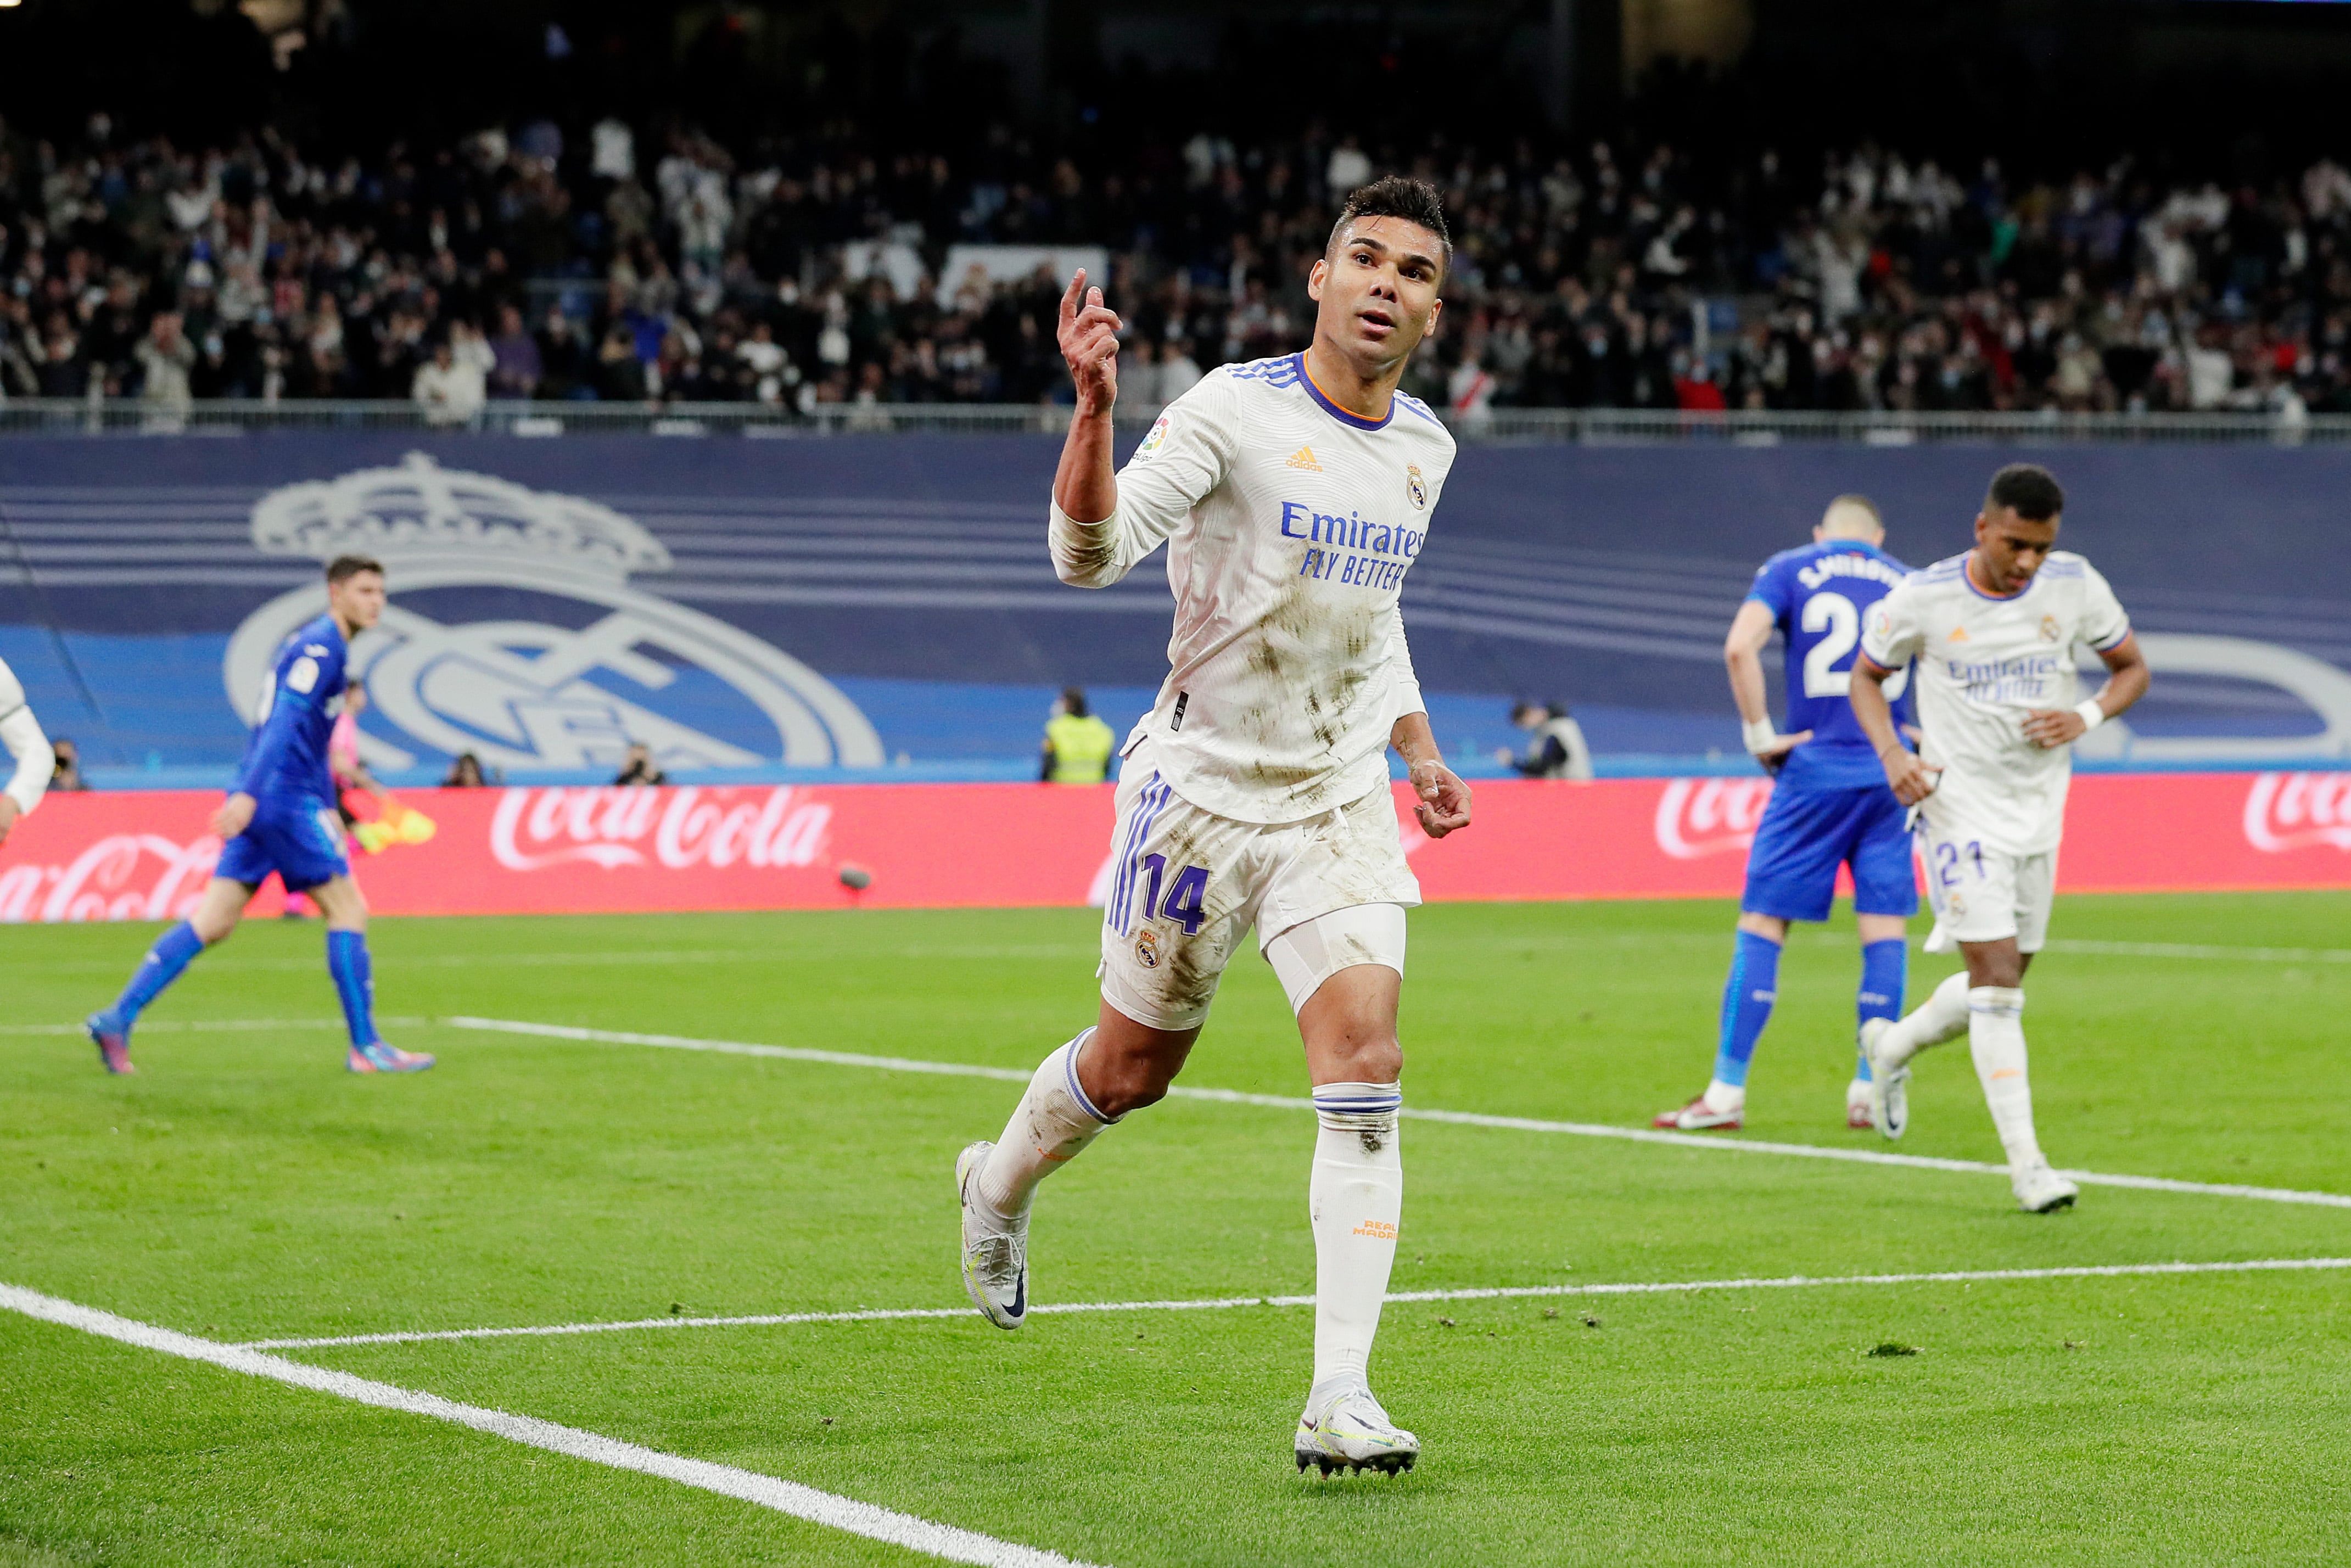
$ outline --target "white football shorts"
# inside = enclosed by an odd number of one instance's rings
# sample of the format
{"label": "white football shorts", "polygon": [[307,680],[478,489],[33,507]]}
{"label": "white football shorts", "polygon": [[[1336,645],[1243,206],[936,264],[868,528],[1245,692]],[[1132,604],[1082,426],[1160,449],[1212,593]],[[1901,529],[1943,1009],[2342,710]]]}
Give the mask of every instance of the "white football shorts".
{"label": "white football shorts", "polygon": [[[1353,801],[1299,822],[1271,825],[1238,821],[1199,810],[1175,794],[1153,766],[1148,742],[1126,758],[1121,781],[1100,967],[1102,998],[1124,1015],[1151,1027],[1173,1030],[1192,1028],[1205,1019],[1224,968],[1252,925],[1263,948],[1310,921],[1366,905],[1416,906],[1421,902],[1419,887],[1405,859],[1391,791],[1385,783]],[[1402,917],[1373,915],[1286,949],[1276,969],[1295,1009],[1338,967],[1368,960],[1403,970]]]}
{"label": "white football shorts", "polygon": [[2054,851],[2022,857],[1994,850],[1962,826],[1936,829],[1920,823],[1916,841],[1924,869],[1935,926],[1925,944],[1927,952],[1949,952],[1959,943],[1991,942],[2014,936],[2021,953],[2036,953],[2044,946],[2052,909],[2057,856]]}

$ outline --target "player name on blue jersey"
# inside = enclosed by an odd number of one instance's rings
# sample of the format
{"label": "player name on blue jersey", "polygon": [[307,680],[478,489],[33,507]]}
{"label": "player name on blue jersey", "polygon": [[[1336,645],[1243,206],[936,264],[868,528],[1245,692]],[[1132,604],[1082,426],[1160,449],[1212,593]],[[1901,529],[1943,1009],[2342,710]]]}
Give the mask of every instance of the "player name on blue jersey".
{"label": "player name on blue jersey", "polygon": [[[1802,790],[1864,788],[1884,783],[1884,770],[1851,708],[1848,695],[1865,612],[1907,575],[1910,569],[1881,549],[1856,539],[1833,539],[1784,551],[1771,558],[1758,571],[1749,597],[1770,608],[1785,643],[1786,734],[1811,730],[1812,738],[1791,750],[1778,787]],[[1886,683],[1897,727],[1915,724],[1907,668]]]}

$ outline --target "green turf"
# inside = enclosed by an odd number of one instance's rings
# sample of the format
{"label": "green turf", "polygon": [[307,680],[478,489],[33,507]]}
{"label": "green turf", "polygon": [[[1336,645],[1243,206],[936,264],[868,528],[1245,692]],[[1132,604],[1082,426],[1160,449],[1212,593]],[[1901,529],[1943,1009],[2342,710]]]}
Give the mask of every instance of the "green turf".
{"label": "green turf", "polygon": [[[974,1318],[298,1350],[295,1358],[785,1478],[1103,1564],[2335,1562],[2351,1497],[2351,1274],[2313,1273],[1889,1286],[1391,1306],[1373,1367],[1383,1397],[1427,1448],[1410,1477],[1300,1480],[1286,1450],[1309,1367],[1310,1313],[1281,1307],[1042,1318],[1007,1336]],[[417,1021],[387,1031],[444,1063],[413,1081],[345,1076],[315,928],[269,925],[204,958],[152,1013],[134,1079],[107,1079],[78,1038],[23,1031],[110,998],[152,929],[14,927],[0,935],[11,1032],[0,1034],[0,1280],[218,1340],[664,1316],[958,1304],[949,1166],[963,1142],[996,1134],[1018,1091],[1008,1083],[471,1032]],[[738,1502],[0,1314],[0,1568],[120,1563],[914,1563],[921,1559]],[[2091,1186],[2071,1214],[2019,1216],[2000,1178],[1412,1122],[1396,1290],[2351,1255],[2351,1210]],[[463,1013],[1027,1068],[1092,1016],[1092,917],[1081,911],[382,922],[374,936],[382,1011],[417,1020]],[[2060,1165],[2207,1181],[2351,1192],[2351,1080],[2341,1062],[2351,965],[2335,956],[2174,957],[2058,951],[2035,966],[2027,1019],[2043,1142]],[[1633,1124],[1704,1082],[1728,938],[1726,904],[1437,906],[1416,914],[1405,1025],[1412,1104]],[[1039,1301],[1281,1294],[1311,1289],[1303,1197],[1311,1124],[1291,1111],[1175,1100],[1131,1119],[1043,1192],[1031,1256]],[[1841,1125],[1855,964],[1849,925],[1794,940],[1752,1085],[1748,1138],[1872,1148]],[[2332,950],[2351,947],[2351,894],[2066,899],[2060,939]],[[1294,1095],[1304,1079],[1280,990],[1255,957],[1236,965],[1186,1082]],[[1923,1060],[1905,1153],[1999,1158],[1964,1046]],[[1914,999],[1951,966],[1917,958]]]}

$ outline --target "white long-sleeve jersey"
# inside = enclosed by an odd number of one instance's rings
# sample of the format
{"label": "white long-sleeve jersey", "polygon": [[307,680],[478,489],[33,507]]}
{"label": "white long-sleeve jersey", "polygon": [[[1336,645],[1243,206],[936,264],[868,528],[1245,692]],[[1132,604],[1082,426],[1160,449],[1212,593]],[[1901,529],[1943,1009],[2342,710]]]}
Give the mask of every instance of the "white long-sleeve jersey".
{"label": "white long-sleeve jersey", "polygon": [[1419,552],[1455,453],[1454,440],[1426,405],[1398,392],[1385,420],[1369,421],[1336,406],[1311,382],[1301,354],[1217,370],[1168,406],[1118,477],[1116,511],[1100,523],[1078,524],[1053,507],[1049,537],[1061,580],[1093,589],[1117,582],[1164,541],[1176,606],[1167,678],[1152,710],[1127,737],[1125,751],[1151,738],[1155,764],[1179,797],[1216,815],[1265,825],[1298,821],[1363,797],[1387,779],[1384,753],[1396,719],[1424,708],[1397,605],[1402,581]]}
{"label": "white long-sleeve jersey", "polygon": [[5,662],[0,662],[0,741],[16,762],[12,777],[0,792],[15,801],[21,813],[29,813],[38,805],[48,786],[56,766],[53,749],[28,706],[21,685]]}

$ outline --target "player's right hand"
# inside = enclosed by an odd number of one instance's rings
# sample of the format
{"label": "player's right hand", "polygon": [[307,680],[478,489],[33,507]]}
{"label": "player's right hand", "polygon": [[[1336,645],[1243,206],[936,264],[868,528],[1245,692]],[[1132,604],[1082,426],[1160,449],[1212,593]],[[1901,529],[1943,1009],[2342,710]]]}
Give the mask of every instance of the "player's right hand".
{"label": "player's right hand", "polygon": [[256,809],[256,799],[250,795],[240,792],[231,794],[210,818],[209,829],[217,837],[225,841],[237,836],[249,825]]}
{"label": "player's right hand", "polygon": [[1106,414],[1115,402],[1118,333],[1123,324],[1119,316],[1103,304],[1100,287],[1087,288],[1087,273],[1081,268],[1076,271],[1061,301],[1058,342],[1075,382],[1080,412],[1091,414]]}
{"label": "player's right hand", "polygon": [[1884,763],[1889,785],[1899,801],[1907,807],[1917,805],[1935,791],[1939,770],[1928,768],[1915,753],[1896,747]]}

